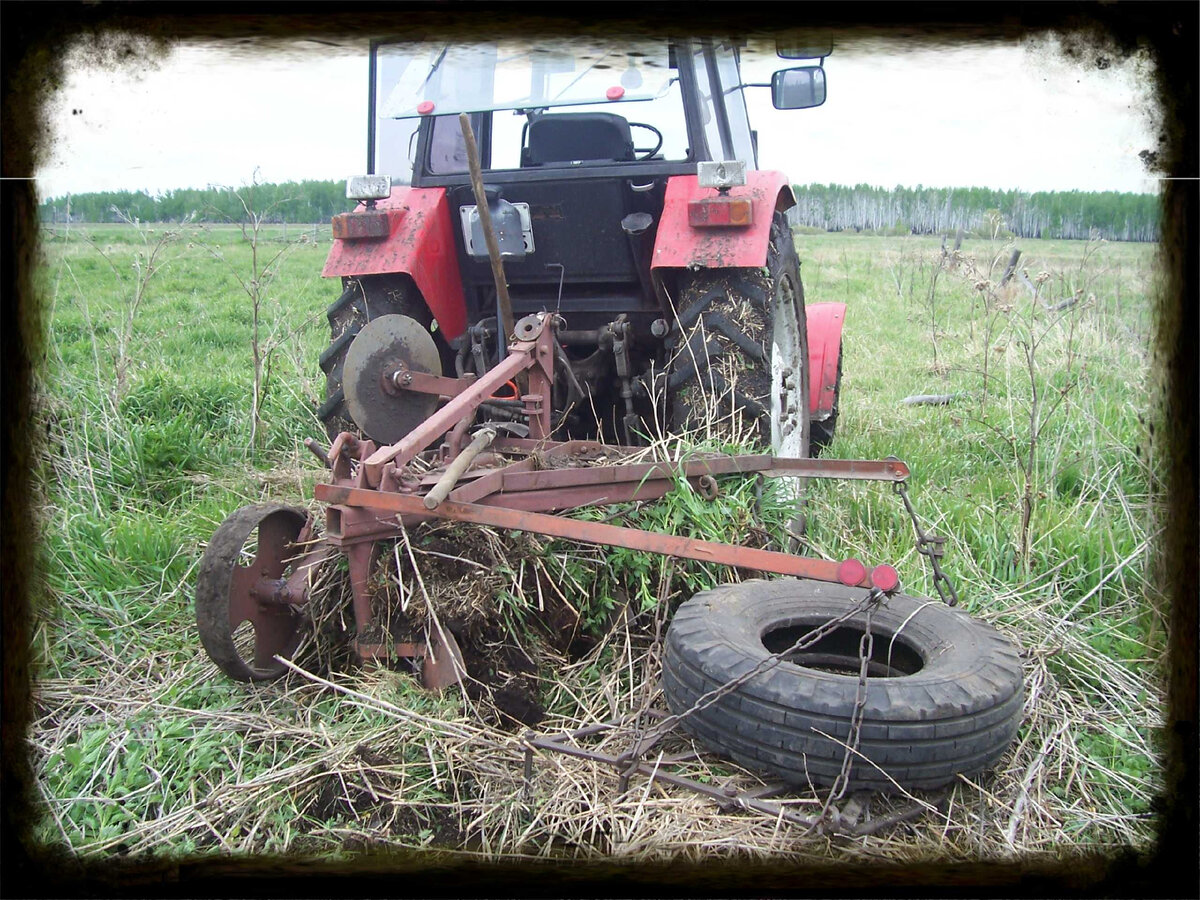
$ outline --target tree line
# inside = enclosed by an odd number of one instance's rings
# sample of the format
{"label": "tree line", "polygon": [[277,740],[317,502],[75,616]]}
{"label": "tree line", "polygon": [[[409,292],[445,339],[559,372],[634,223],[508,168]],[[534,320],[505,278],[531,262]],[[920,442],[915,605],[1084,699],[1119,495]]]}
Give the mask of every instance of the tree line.
{"label": "tree line", "polygon": [[1115,192],[1026,192],[973,188],[897,187],[890,189],[862,184],[854,186],[810,184],[793,186],[798,204],[789,211],[790,223],[833,231],[855,230],[894,233],[935,234],[959,230],[991,235],[999,231],[1027,238],[1087,239],[1094,231],[1110,241],[1157,241],[1160,218],[1159,201],[1156,195]]}
{"label": "tree line", "polygon": [[258,183],[236,187],[210,185],[203,189],[188,188],[172,190],[153,195],[146,191],[109,191],[68,195],[45,200],[39,207],[40,221],[47,223],[96,223],[121,222],[125,217],[142,222],[178,222],[190,217],[203,222],[241,222],[247,218],[246,208],[264,216],[264,222],[310,224],[328,221],[333,215],[353,208],[354,202],[345,198],[345,181],[306,180],[298,182]]}
{"label": "tree line", "polygon": [[[883,187],[809,184],[794,186],[798,205],[789,211],[790,223],[832,231],[867,230],[876,232],[934,234],[961,229],[971,232],[1009,231],[1019,237],[1085,239],[1094,231],[1109,240],[1154,241],[1159,237],[1159,204],[1156,195],[1113,192],[1038,192],[1002,191],[983,188]],[[144,191],[95,192],[46,199],[39,209],[43,223],[97,223],[122,221],[122,216],[145,222],[178,222],[190,216],[201,222],[243,221],[248,208],[265,216],[267,222],[308,224],[327,221],[335,214],[352,208],[353,202],[345,198],[343,181],[310,181],[254,184],[235,188],[211,185],[204,189],[177,189],[154,195]]]}

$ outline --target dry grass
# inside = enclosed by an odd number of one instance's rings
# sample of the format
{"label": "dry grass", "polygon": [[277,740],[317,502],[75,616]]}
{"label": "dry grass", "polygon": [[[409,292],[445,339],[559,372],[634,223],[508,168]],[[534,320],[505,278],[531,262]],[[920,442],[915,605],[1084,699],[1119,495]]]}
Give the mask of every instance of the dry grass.
{"label": "dry grass", "polygon": [[[43,795],[63,842],[85,857],[152,854],[191,846],[205,852],[252,853],[275,848],[323,855],[372,848],[437,848],[465,858],[502,859],[556,857],[635,860],[775,859],[805,862],[882,859],[898,862],[1057,857],[1086,837],[1089,847],[1148,846],[1152,824],[1149,816],[1116,814],[1105,792],[1112,787],[1149,801],[1157,786],[1151,779],[1134,784],[1114,770],[1081,765],[1076,740],[1088,733],[1120,734],[1138,754],[1155,755],[1136,736],[1161,726],[1150,698],[1158,688],[1142,671],[1103,658],[1054,618],[1016,594],[996,599],[991,618],[1008,621],[1004,610],[1024,610],[1007,627],[1027,650],[1025,726],[999,770],[960,783],[936,806],[925,796],[869,799],[866,820],[884,817],[918,801],[929,808],[914,820],[859,839],[819,832],[749,812],[726,811],[701,795],[634,775],[625,794],[617,793],[618,772],[602,764],[549,752],[536,752],[531,783],[524,781],[524,730],[503,717],[488,690],[432,696],[420,691],[410,675],[377,667],[320,674],[311,665],[268,687],[238,687],[239,700],[227,708],[183,707],[170,699],[220,675],[200,656],[181,668],[153,653],[129,660],[114,652],[101,678],[39,681],[35,697],[41,713],[31,734],[44,787],[48,765],[92,723],[119,723],[184,717],[193,733],[235,734],[219,776],[197,783],[189,797],[161,807],[110,838],[79,841],[62,818],[73,804],[131,803],[108,786],[126,738],[117,737],[83,789],[71,797]],[[537,674],[549,714],[536,731],[555,735],[663,705],[659,687],[663,622],[653,617],[622,616],[604,639],[573,663],[550,648],[545,634],[513,635],[542,665]],[[713,784],[748,789],[764,784],[759,777],[702,751],[698,759],[670,770]],[[468,584],[490,584],[495,572],[467,564],[442,616],[461,615],[464,600],[481,615],[497,610]],[[1080,703],[1077,690],[1063,690],[1047,663],[1056,656],[1103,680],[1104,702]],[[467,544],[518,571],[530,548],[517,539],[484,532]],[[639,734],[632,724],[587,741],[591,748],[618,755],[631,747]],[[345,580],[334,571],[317,587],[328,615],[337,615]],[[813,791],[785,795],[786,807],[803,815],[816,815],[826,799]],[[646,763],[693,748],[689,738],[673,735],[646,754]],[[283,799],[299,815],[286,839],[279,839],[279,812]],[[515,597],[539,580],[528,569],[516,582]],[[417,554],[419,568],[428,570],[444,558]],[[411,606],[427,615],[428,594]]]}

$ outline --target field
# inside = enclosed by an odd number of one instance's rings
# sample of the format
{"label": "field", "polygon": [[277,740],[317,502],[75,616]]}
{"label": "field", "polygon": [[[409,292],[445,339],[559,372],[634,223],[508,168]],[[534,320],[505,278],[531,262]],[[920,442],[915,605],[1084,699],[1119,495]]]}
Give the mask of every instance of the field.
{"label": "field", "polygon": [[[1151,296],[1156,286],[1155,245],[1019,240],[1035,296],[1020,283],[997,284],[1011,248],[1001,239],[967,238],[960,259],[943,257],[940,238],[796,234],[808,302],[847,302],[841,414],[829,457],[905,459],[913,469],[910,492],[925,529],[948,536],[945,563],[966,609],[1014,637],[1023,648],[1027,697],[1021,734],[999,770],[958,784],[945,802],[929,806],[918,819],[856,840],[804,831],[641,782],[619,797],[614,775],[580,760],[539,758],[531,791],[522,785],[519,731],[496,712],[494,695],[426,694],[400,671],[352,668],[326,655],[278,683],[252,688],[226,681],[198,647],[191,604],[197,562],[212,531],[236,507],[270,498],[304,505],[322,469],[300,442],[325,436],[313,413],[324,388],[315,360],[329,338],[324,312],[337,287],[318,276],[329,242],[328,227],[267,229],[253,246],[237,227],[133,225],[47,229],[40,278],[47,340],[39,381],[41,585],[34,595],[35,719],[30,735],[43,811],[36,838],[89,859],[290,852],[338,857],[372,848],[418,848],[465,858],[783,858],[799,860],[1055,859],[1081,851],[1147,850],[1154,839],[1166,608],[1146,577],[1158,534],[1159,481],[1152,455]],[[539,732],[585,725],[635,707],[657,690],[656,616],[720,574],[615,550],[607,553],[478,531],[467,542],[489,580],[472,582],[501,635],[528,647],[535,664],[523,676],[547,714]],[[809,487],[809,554],[895,562],[909,592],[936,597],[899,499],[882,488],[815,483]],[[750,490],[728,483],[716,510],[674,493],[632,519],[741,541]],[[541,625],[527,570],[550,574],[580,618],[583,646],[555,648]],[[708,756],[691,774],[750,786],[756,777]],[[947,395],[945,404],[905,404],[912,395]],[[331,572],[328,594],[336,617],[339,572]],[[797,808],[819,808],[819,796],[796,795]],[[901,800],[876,800],[879,816]]]}

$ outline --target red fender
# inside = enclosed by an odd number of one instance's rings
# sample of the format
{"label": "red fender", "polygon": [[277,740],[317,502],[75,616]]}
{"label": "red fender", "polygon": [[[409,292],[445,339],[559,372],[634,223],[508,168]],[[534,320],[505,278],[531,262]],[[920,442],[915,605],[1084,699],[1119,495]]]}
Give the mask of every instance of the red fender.
{"label": "red fender", "polygon": [[810,411],[812,418],[820,420],[832,414],[835,401],[842,335],[846,304],[835,302],[806,305],[807,334],[810,370]]}
{"label": "red fender", "polygon": [[729,190],[730,197],[749,197],[752,201],[752,224],[742,227],[693,227],[688,224],[688,201],[717,196],[717,190],[699,187],[696,175],[670,176],[666,187],[664,205],[658,228],[651,268],[758,268],[766,265],[770,228],[774,212],[796,205],[789,182],[783,173],[775,171],[748,171],[747,184]]}
{"label": "red fender", "polygon": [[323,277],[404,273],[411,276],[436,320],[440,331],[448,341],[464,333],[467,322],[463,288],[456,255],[450,210],[445,188],[420,188],[397,186],[392,188],[390,197],[379,201],[376,208],[388,210],[389,234],[383,238],[336,239],[324,266]]}

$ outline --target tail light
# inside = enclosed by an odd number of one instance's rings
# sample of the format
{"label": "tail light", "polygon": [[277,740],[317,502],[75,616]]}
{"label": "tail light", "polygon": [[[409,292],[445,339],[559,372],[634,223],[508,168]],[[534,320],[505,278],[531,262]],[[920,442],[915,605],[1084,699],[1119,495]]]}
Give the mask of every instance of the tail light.
{"label": "tail light", "polygon": [[751,199],[746,197],[735,197],[722,194],[714,197],[688,201],[688,224],[694,227],[743,227],[751,225],[753,221],[753,205]]}
{"label": "tail light", "polygon": [[389,211],[384,209],[368,208],[336,215],[332,219],[332,235],[334,239],[347,240],[388,237],[390,231]]}

